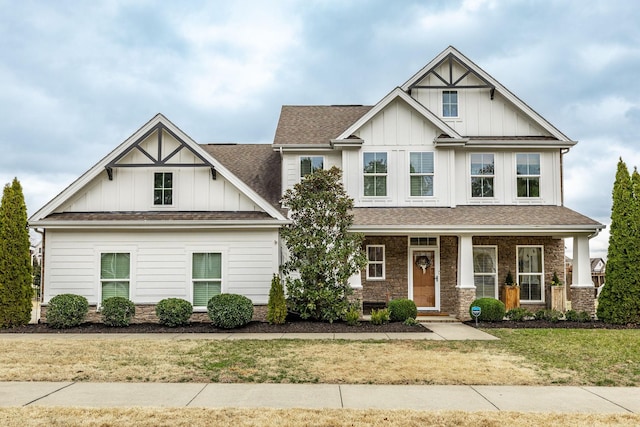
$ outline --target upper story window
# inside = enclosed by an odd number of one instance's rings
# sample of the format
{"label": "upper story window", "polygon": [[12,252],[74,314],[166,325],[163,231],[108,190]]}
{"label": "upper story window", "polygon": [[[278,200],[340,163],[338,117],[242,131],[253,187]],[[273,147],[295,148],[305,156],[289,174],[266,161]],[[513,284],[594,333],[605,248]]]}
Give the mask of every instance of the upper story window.
{"label": "upper story window", "polygon": [[306,156],[304,157],[300,157],[300,178],[304,177],[318,170],[322,170],[324,163],[324,157],[320,156]]}
{"label": "upper story window", "polygon": [[536,153],[521,153],[516,155],[517,194],[517,197],[540,197],[540,192],[539,188],[540,184],[540,154]]}
{"label": "upper story window", "polygon": [[383,152],[369,152],[363,154],[364,195],[365,196],[380,197],[387,196],[387,153]]}
{"label": "upper story window", "polygon": [[442,113],[443,117],[458,117],[458,91],[448,91],[446,90],[442,92]]}
{"label": "upper story window", "polygon": [[169,172],[155,172],[154,175],[154,205],[173,205],[173,173]]}
{"label": "upper story window", "polygon": [[480,198],[485,197],[494,197],[494,154],[471,154],[471,196]]}
{"label": "upper story window", "polygon": [[112,297],[120,297],[129,298],[130,278],[130,261],[131,257],[130,253],[100,253],[100,276],[102,301]]}
{"label": "upper story window", "polygon": [[517,246],[518,266],[518,283],[520,287],[520,297],[521,301],[543,301],[543,247],[539,246]]}
{"label": "upper story window", "polygon": [[433,196],[434,192],[434,152],[412,152],[410,155],[410,195],[420,197]]}

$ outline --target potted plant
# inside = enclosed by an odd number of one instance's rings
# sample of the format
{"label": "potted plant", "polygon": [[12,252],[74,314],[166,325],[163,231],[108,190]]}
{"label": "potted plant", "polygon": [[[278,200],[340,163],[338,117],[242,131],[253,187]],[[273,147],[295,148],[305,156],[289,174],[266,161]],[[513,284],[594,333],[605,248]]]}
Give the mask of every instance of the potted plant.
{"label": "potted plant", "polygon": [[503,301],[505,305],[505,308],[507,311],[511,309],[516,308],[520,306],[520,290],[518,284],[514,282],[513,277],[511,271],[508,271],[503,288]]}
{"label": "potted plant", "polygon": [[556,272],[554,271],[550,284],[551,306],[552,309],[564,312],[566,303],[565,302],[565,288],[563,283],[559,279]]}

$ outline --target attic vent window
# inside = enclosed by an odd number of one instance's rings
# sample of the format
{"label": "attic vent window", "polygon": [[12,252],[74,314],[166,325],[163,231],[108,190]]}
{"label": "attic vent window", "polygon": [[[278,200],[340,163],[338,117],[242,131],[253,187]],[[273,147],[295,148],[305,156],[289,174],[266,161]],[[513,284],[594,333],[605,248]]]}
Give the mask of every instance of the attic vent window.
{"label": "attic vent window", "polygon": [[155,172],[154,175],[154,205],[165,206],[173,204],[173,173],[169,172]]}
{"label": "attic vent window", "polygon": [[458,117],[458,95],[457,91],[443,91],[442,95],[442,113],[443,117]]}

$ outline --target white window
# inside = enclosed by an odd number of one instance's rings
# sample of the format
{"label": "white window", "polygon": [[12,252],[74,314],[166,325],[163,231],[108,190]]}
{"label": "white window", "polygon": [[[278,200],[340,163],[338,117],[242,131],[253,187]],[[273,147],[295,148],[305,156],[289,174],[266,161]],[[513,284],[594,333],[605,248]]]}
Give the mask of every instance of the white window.
{"label": "white window", "polygon": [[543,246],[517,246],[518,283],[520,287],[520,297],[521,301],[529,301],[538,302],[543,301]]}
{"label": "white window", "polygon": [[494,154],[471,154],[470,158],[471,174],[471,196],[475,198],[494,197]]}
{"label": "white window", "polygon": [[517,197],[539,197],[540,195],[539,189],[540,183],[540,154],[534,153],[520,153],[516,155],[517,192]]}
{"label": "white window", "polygon": [[457,91],[448,91],[446,90],[442,92],[442,113],[443,117],[458,117],[458,95]]}
{"label": "white window", "polygon": [[193,305],[195,307],[206,307],[210,298],[221,293],[222,289],[222,253],[193,253],[192,258]]}
{"label": "white window", "polygon": [[366,247],[368,263],[367,268],[367,279],[385,279],[385,245],[369,245]]}
{"label": "white window", "polygon": [[409,172],[410,176],[410,195],[420,197],[434,196],[434,152],[412,152],[410,155],[410,168]]}
{"label": "white window", "polygon": [[387,153],[383,152],[369,152],[363,154],[363,165],[364,187],[364,196],[371,197],[380,197],[387,196]]}
{"label": "white window", "polygon": [[112,297],[120,297],[129,298],[130,280],[130,269],[131,257],[130,253],[100,253],[100,279],[101,285],[102,301]]}
{"label": "white window", "polygon": [[324,163],[324,157],[320,156],[304,156],[300,158],[300,178],[304,177],[318,170],[322,170]]}
{"label": "white window", "polygon": [[173,205],[173,173],[169,172],[155,172],[154,175],[154,205]]}
{"label": "white window", "polygon": [[497,247],[493,246],[473,246],[474,283],[476,287],[476,298],[498,298],[497,283]]}

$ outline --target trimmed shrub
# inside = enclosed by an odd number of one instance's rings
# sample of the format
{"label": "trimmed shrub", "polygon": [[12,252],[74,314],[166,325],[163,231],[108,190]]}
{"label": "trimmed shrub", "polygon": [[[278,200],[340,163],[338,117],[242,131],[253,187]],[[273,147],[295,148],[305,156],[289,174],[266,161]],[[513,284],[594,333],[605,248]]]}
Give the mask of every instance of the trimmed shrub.
{"label": "trimmed shrub", "polygon": [[47,322],[50,327],[58,329],[70,328],[81,324],[84,322],[89,309],[88,301],[85,297],[73,294],[60,294],[50,299],[47,309]]}
{"label": "trimmed shrub", "polygon": [[495,322],[502,321],[505,316],[505,306],[503,302],[493,298],[480,298],[473,301],[469,308],[469,313],[472,318],[475,318],[471,313],[471,307],[476,306],[481,307],[481,312],[478,318],[479,321]]}
{"label": "trimmed shrub", "polygon": [[555,323],[562,319],[564,315],[560,311],[552,309],[544,309],[536,311],[534,315],[535,319],[540,320],[549,321]]}
{"label": "trimmed shrub", "polygon": [[267,308],[266,320],[271,324],[284,324],[287,316],[287,309],[285,296],[283,286],[280,277],[274,274],[272,279]]}
{"label": "trimmed shrub", "polygon": [[219,294],[211,298],[208,302],[207,306],[208,314],[214,326],[219,328],[230,329],[240,327],[249,323],[253,316],[253,304],[251,300],[244,296],[236,294]]}
{"label": "trimmed shrub", "polygon": [[397,299],[389,301],[388,305],[390,321],[395,322],[403,322],[410,318],[415,319],[417,316],[417,308],[415,302],[411,300],[407,299]]}
{"label": "trimmed shrub", "polygon": [[101,310],[103,323],[109,326],[118,327],[124,327],[129,325],[135,313],[135,306],[133,302],[126,298],[122,297],[112,297],[107,299],[103,302]]}
{"label": "trimmed shrub", "polygon": [[403,323],[404,324],[410,326],[415,326],[419,325],[419,322],[414,318],[408,317],[410,318],[405,319]]}
{"label": "trimmed shrub", "polygon": [[359,324],[360,316],[360,311],[356,305],[351,305],[351,306],[347,311],[345,316],[345,320],[348,325],[351,326],[355,326]]}
{"label": "trimmed shrub", "polygon": [[371,312],[371,323],[375,325],[380,325],[388,323],[390,319],[389,314],[389,310],[386,308],[382,309],[377,309],[379,310],[373,309]]}
{"label": "trimmed shrub", "polygon": [[193,312],[193,307],[190,302],[179,298],[168,298],[160,301],[156,306],[155,311],[160,323],[166,326],[173,327],[181,326],[189,324],[189,320]]}
{"label": "trimmed shrub", "polygon": [[565,314],[565,318],[567,321],[571,321],[583,323],[592,321],[592,317],[591,316],[588,312],[584,311],[582,311],[578,312],[574,310],[568,310]]}
{"label": "trimmed shrub", "polygon": [[506,317],[510,320],[520,322],[527,320],[527,318],[535,317],[533,313],[527,309],[522,307],[518,307],[510,310],[506,312]]}

